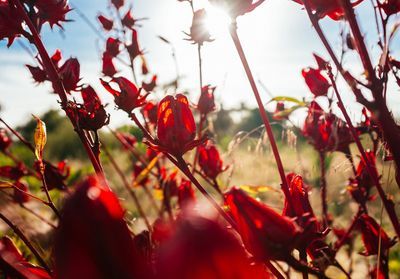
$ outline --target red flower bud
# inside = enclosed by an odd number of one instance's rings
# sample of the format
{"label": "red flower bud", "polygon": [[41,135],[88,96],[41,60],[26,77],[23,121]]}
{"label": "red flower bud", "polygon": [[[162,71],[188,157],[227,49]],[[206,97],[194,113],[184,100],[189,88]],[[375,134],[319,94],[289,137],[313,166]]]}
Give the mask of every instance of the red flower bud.
{"label": "red flower bud", "polygon": [[148,102],[143,106],[142,111],[142,113],[145,118],[150,124],[155,125],[157,124],[157,118],[158,108],[158,104],[152,102]]}
{"label": "red flower bud", "polygon": [[128,52],[130,56],[130,59],[133,60],[138,56],[142,54],[142,51],[141,51],[139,46],[138,39],[137,31],[134,29],[132,29],[132,39],[131,44],[126,47]]}
{"label": "red flower bud", "polygon": [[10,238],[5,235],[0,241],[0,269],[5,278],[18,278],[41,279],[51,279],[52,277],[42,268],[34,265],[30,263],[26,260]]}
{"label": "red flower bud", "polygon": [[35,82],[40,83],[41,83],[47,80],[47,75],[45,71],[39,67],[32,66],[30,65],[26,65],[28,68]]}
{"label": "red flower bud", "polygon": [[136,24],[136,20],[134,19],[132,15],[131,10],[128,10],[128,11],[125,15],[122,20],[122,24],[127,27],[130,28],[131,28]]}
{"label": "red flower bud", "polygon": [[331,85],[330,84],[326,78],[321,74],[321,70],[311,68],[307,68],[302,70],[302,74],[307,85],[314,96],[326,96],[327,92]]}
{"label": "red flower bud", "polygon": [[280,121],[281,120],[287,119],[289,117],[286,115],[282,115],[282,111],[283,113],[285,110],[285,106],[284,102],[277,102],[275,112],[274,110],[273,116],[272,114],[273,119]]}
{"label": "red flower bud", "polygon": [[27,184],[23,182],[19,181],[17,181],[14,183],[13,196],[13,200],[15,203],[22,204],[27,202],[30,200],[30,196],[23,192],[29,192],[29,189]]}
{"label": "red flower bud", "polygon": [[61,22],[66,22],[66,14],[72,10],[69,6],[67,0],[38,0],[34,3],[38,10],[38,14],[40,22],[40,26],[46,22],[49,23],[52,28],[55,24],[61,27]]}
{"label": "red flower bud", "polygon": [[[114,97],[115,103],[119,109],[123,110],[129,114],[131,113],[133,109],[143,106],[145,104],[145,100],[149,93],[141,95],[141,91],[131,82],[127,79],[123,77],[118,77],[112,79],[109,83],[101,79],[101,82],[107,91],[111,93]],[[119,86],[119,90],[116,90],[111,87],[110,83],[114,83]]]}
{"label": "red flower bud", "polygon": [[225,194],[225,203],[229,208],[231,215],[237,224],[238,230],[247,249],[258,261],[273,260],[281,260],[286,258],[294,248],[296,239],[300,232],[300,230],[294,222],[287,217],[280,215],[272,209],[247,195],[241,190],[237,188],[233,188]]}
{"label": "red flower bud", "polygon": [[194,216],[190,216],[179,220],[171,237],[161,245],[157,257],[156,267],[159,275],[157,278],[167,279],[186,278],[196,279],[215,278],[232,278],[241,279],[250,278],[254,279],[269,278],[265,270],[257,265],[252,265],[243,248],[236,238],[228,231],[220,226],[217,222],[200,217]]}
{"label": "red flower bud", "polygon": [[77,89],[79,81],[80,81],[80,66],[79,61],[75,58],[70,58],[62,65],[59,71],[59,75],[63,82],[64,87],[67,92],[74,91]]}
{"label": "red flower bud", "polygon": [[[321,19],[322,18],[326,16],[327,16],[334,20],[339,20],[343,17],[344,13],[339,0],[310,0],[309,2],[312,10],[316,13],[317,17]],[[357,0],[352,3],[353,7],[357,5],[363,1],[364,0]],[[292,0],[298,3],[303,5],[303,1],[301,0]]]}
{"label": "red flower bud", "polygon": [[189,36],[189,40],[193,41],[193,43],[201,45],[205,42],[212,42],[211,36],[206,26],[207,15],[205,10],[204,9],[200,9],[195,12],[193,16],[192,23],[190,30],[190,34],[186,34]]}
{"label": "red flower bud", "polygon": [[0,129],[0,151],[5,151],[11,146],[12,142],[11,138],[10,138],[8,133],[5,129],[1,128]]}
{"label": "red flower bud", "polygon": [[119,9],[120,8],[124,5],[124,0],[111,0],[111,2],[115,7],[115,8]]}
{"label": "red flower bud", "polygon": [[3,177],[8,179],[17,181],[18,180],[24,176],[28,175],[28,171],[25,166],[21,163],[17,164],[19,165],[13,166],[1,166],[0,169],[0,177]]}
{"label": "red flower bud", "polygon": [[[66,181],[69,176],[70,172],[70,167],[67,166],[65,161],[60,162],[55,166],[49,162],[45,161],[44,160],[44,165],[45,167],[44,172],[44,176],[47,186],[48,190],[56,189],[61,190],[65,190],[67,186]],[[40,176],[40,166],[39,162],[35,162],[35,163],[34,167]]]}
{"label": "red flower bud", "polygon": [[53,63],[56,67],[57,68],[58,68],[58,64],[61,60],[62,58],[62,54],[60,50],[58,49],[56,49],[56,50],[52,56],[51,59]]}
{"label": "red flower bud", "polygon": [[196,133],[196,126],[193,115],[189,107],[189,103],[186,97],[179,93],[176,97],[171,96],[167,96],[159,103],[158,110],[157,135],[159,142],[159,147],[160,151],[165,151],[173,155],[178,157],[198,145],[198,141],[195,141]]}
{"label": "red flower bud", "polygon": [[150,92],[154,90],[157,85],[157,75],[153,75],[153,76],[150,82],[149,83],[143,82],[142,83],[142,88],[148,92]]}
{"label": "red flower bud", "polygon": [[386,0],[382,3],[378,2],[379,7],[384,11],[387,16],[390,16],[396,14],[400,12],[400,1],[396,0]]}
{"label": "red flower bud", "polygon": [[81,90],[82,97],[84,102],[84,104],[78,108],[78,114],[79,124],[83,129],[88,130],[95,131],[101,128],[109,123],[109,116],[105,110],[97,94],[91,86],[87,86]]}
{"label": "red flower bud", "polygon": [[112,57],[116,57],[120,52],[120,41],[117,39],[110,37],[109,37],[106,42],[106,52]]}
{"label": "red flower bud", "polygon": [[178,188],[178,201],[179,207],[183,210],[192,209],[196,202],[196,198],[195,193],[190,181],[183,179],[182,179],[181,183]]}
{"label": "red flower bud", "polygon": [[255,1],[253,4],[253,0],[209,0],[211,4],[213,4],[221,7],[225,9],[232,18],[234,18],[252,11],[265,1],[261,0]]}
{"label": "red flower bud", "polygon": [[124,218],[124,212],[116,196],[99,181],[95,177],[90,177],[77,187],[76,191],[66,202],[63,209],[62,215],[55,239],[55,268],[58,278],[148,278],[151,273],[146,269],[147,265],[136,249],[129,230]]}
{"label": "red flower bud", "polygon": [[197,106],[197,108],[201,114],[206,115],[211,112],[215,110],[216,108],[214,100],[214,92],[216,88],[217,87],[210,87],[209,85],[205,85],[202,89],[200,97]]}
{"label": "red flower bud", "polygon": [[366,214],[362,214],[360,218],[358,224],[362,234],[362,238],[364,245],[366,251],[362,253],[366,256],[373,255],[377,255],[379,251],[378,252],[379,246],[382,254],[386,254],[388,249],[393,246],[397,242],[393,239],[390,239],[386,233],[381,227],[373,218]]}
{"label": "red flower bud", "polygon": [[202,170],[206,176],[213,180],[221,173],[226,169],[223,166],[223,162],[220,157],[220,155],[217,149],[214,145],[209,142],[205,145],[201,145],[198,149],[199,153],[199,164]]}
{"label": "red flower bud", "polygon": [[106,76],[113,77],[117,72],[117,71],[113,63],[113,58],[108,52],[104,52],[103,54],[102,61],[102,73]]}
{"label": "red flower bud", "polygon": [[100,22],[104,30],[108,31],[112,30],[113,26],[113,21],[102,15],[100,15],[99,14],[98,19]]}
{"label": "red flower bud", "polygon": [[10,47],[16,37],[19,37],[23,31],[22,24],[23,20],[21,15],[19,15],[18,11],[7,1],[0,1],[0,41],[8,37],[8,42],[7,47]]}

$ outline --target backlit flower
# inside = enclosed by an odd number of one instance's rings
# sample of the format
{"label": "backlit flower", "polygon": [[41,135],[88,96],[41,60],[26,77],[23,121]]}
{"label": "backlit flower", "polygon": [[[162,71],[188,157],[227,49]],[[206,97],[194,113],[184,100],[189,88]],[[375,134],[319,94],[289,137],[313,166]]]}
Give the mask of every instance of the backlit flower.
{"label": "backlit flower", "polygon": [[189,36],[189,40],[194,41],[192,42],[201,45],[205,42],[209,42],[213,41],[207,27],[206,26],[207,15],[205,10],[204,9],[200,9],[195,12],[193,16],[192,23],[190,30],[190,34],[186,34]]}
{"label": "backlit flower", "polygon": [[216,106],[215,105],[214,96],[214,92],[216,88],[217,87],[212,87],[208,85],[207,85],[202,88],[201,94],[198,101],[197,108],[201,114],[206,115],[211,112],[215,110]]}
{"label": "backlit flower", "polygon": [[321,70],[311,68],[307,68],[302,70],[302,74],[304,79],[312,94],[317,97],[318,96],[326,96],[327,92],[331,85],[330,84],[326,78],[321,74]]}
{"label": "backlit flower", "polygon": [[79,124],[82,129],[88,130],[95,131],[101,128],[109,123],[109,116],[105,110],[97,94],[91,86],[87,86],[81,90],[82,97],[84,102],[78,109],[78,114]]}
{"label": "backlit flower", "polygon": [[117,72],[117,71],[113,62],[113,56],[111,56],[108,52],[104,52],[102,58],[102,73],[106,76],[113,77]]}
{"label": "backlit flower", "polygon": [[79,61],[75,58],[71,58],[67,60],[66,60],[64,64],[60,67],[59,71],[59,75],[62,80],[64,87],[67,92],[74,91],[77,89],[79,81],[80,81],[80,66]]}
{"label": "backlit flower", "polygon": [[199,154],[199,164],[201,168],[201,169],[206,176],[213,180],[221,173],[226,169],[223,165],[223,162],[217,149],[213,144],[209,142],[205,145],[203,145],[199,146],[198,150]]}

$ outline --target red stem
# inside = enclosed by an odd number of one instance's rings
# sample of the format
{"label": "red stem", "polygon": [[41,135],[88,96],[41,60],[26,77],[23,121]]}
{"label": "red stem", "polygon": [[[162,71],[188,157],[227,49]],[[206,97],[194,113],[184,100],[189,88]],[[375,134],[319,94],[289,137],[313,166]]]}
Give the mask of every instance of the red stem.
{"label": "red stem", "polygon": [[329,75],[335,93],[338,100],[338,106],[342,113],[349,127],[351,133],[355,141],[357,147],[365,164],[368,173],[372,180],[376,186],[377,190],[382,201],[386,211],[389,217],[397,235],[400,239],[400,224],[395,211],[394,207],[393,202],[389,201],[380,183],[379,179],[370,163],[360,140],[357,133],[356,129],[355,129],[347,112],[334,80],[332,72],[330,72]]}
{"label": "red stem", "polygon": [[281,180],[281,186],[287,200],[288,200],[288,204],[292,205],[292,201],[287,182],[283,165],[276,142],[273,133],[272,129],[257,87],[249,65],[247,60],[239,38],[237,32],[237,26],[236,22],[233,22],[230,27],[230,33],[238,53],[244,68],[252,89],[258,105],[259,111],[265,127],[271,147],[273,153],[275,158]]}

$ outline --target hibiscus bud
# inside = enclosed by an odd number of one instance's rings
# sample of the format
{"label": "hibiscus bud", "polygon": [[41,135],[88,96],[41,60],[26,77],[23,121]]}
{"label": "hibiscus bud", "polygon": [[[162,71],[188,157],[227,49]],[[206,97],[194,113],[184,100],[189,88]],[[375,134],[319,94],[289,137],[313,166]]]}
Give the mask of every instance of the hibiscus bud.
{"label": "hibiscus bud", "polygon": [[196,198],[195,193],[190,181],[183,179],[182,179],[181,183],[178,188],[178,201],[179,207],[183,210],[191,209],[194,205],[196,202]]}
{"label": "hibiscus bud", "polygon": [[105,52],[103,53],[102,62],[102,73],[106,76],[113,77],[117,72],[117,71],[113,63],[113,58],[109,53]]}
{"label": "hibiscus bud", "polygon": [[104,30],[108,31],[112,30],[113,26],[113,21],[102,15],[100,15],[99,14],[98,19],[100,22]]}
{"label": "hibiscus bud", "polygon": [[[123,110],[129,114],[131,113],[133,109],[143,106],[145,104],[145,100],[148,94],[141,95],[141,90],[138,89],[135,84],[134,84],[127,79],[123,77],[118,77],[112,79],[109,83],[101,79],[101,82],[105,89],[113,95],[115,103],[119,109]],[[111,87],[110,83],[113,83],[119,86],[119,90],[116,90]]]}
{"label": "hibiscus bud", "polygon": [[56,51],[54,53],[51,57],[51,59],[55,67],[58,68],[58,64],[61,60],[62,58],[62,54],[60,50],[58,49],[56,49]]}
{"label": "hibiscus bud", "polygon": [[384,3],[378,2],[379,7],[383,10],[388,17],[392,15],[396,14],[400,12],[400,1],[396,0],[384,0]]}
{"label": "hibiscus bud", "polygon": [[393,239],[390,239],[386,233],[381,227],[373,218],[366,214],[362,214],[360,218],[358,224],[362,234],[362,238],[364,245],[366,251],[362,253],[367,256],[372,255],[376,255],[380,252],[378,250],[380,246],[381,254],[386,254],[389,248],[393,246],[397,242]]}
{"label": "hibiscus bud", "polygon": [[55,270],[59,278],[149,278],[152,272],[146,269],[147,264],[136,249],[130,232],[124,218],[124,212],[116,196],[95,177],[89,177],[78,186],[76,191],[66,202],[63,208],[61,220],[55,236]]}
{"label": "hibiscus bud", "polygon": [[200,97],[197,106],[197,108],[201,114],[206,115],[211,112],[215,110],[216,106],[215,107],[214,96],[214,92],[216,88],[217,87],[211,87],[207,85],[202,88],[202,89]]}
{"label": "hibiscus bud", "polygon": [[77,85],[80,80],[80,66],[79,61],[75,58],[69,58],[63,65],[59,70],[59,74],[63,82],[64,87],[67,92],[73,91],[77,89],[78,85]]}
{"label": "hibiscus bud", "polygon": [[106,52],[112,57],[116,57],[120,52],[120,41],[117,39],[111,37],[107,39],[106,44]]}
{"label": "hibiscus bud", "polygon": [[318,96],[326,96],[327,92],[331,85],[330,84],[326,78],[322,75],[320,70],[311,68],[307,68],[302,70],[302,74],[304,79],[312,94],[317,97]]}
{"label": "hibiscus bud", "polygon": [[0,1],[0,40],[7,38],[8,42],[7,47],[10,47],[16,37],[19,37],[23,31],[22,24],[23,19],[19,14],[17,10],[7,1]]}
{"label": "hibiscus bud", "polygon": [[158,271],[158,278],[166,279],[187,278],[195,279],[212,278],[232,278],[241,279],[250,278],[255,279],[268,278],[265,269],[255,267],[259,266],[252,265],[246,254],[245,250],[235,236],[215,221],[196,216],[189,216],[179,220],[173,233],[167,240],[163,242],[157,254],[156,268]]}
{"label": "hibiscus bud", "polygon": [[4,128],[0,128],[0,151],[4,152],[11,146],[12,142],[11,138],[10,138],[8,133]]}
{"label": "hibiscus bud", "polygon": [[79,124],[83,129],[87,130],[96,131],[109,123],[109,116],[105,110],[96,92],[91,86],[87,86],[81,90],[81,94],[84,102],[83,105],[78,108],[78,114]]}
{"label": "hibiscus bud", "polygon": [[159,103],[158,110],[157,135],[161,148],[166,151],[175,156],[180,156],[190,149],[194,148],[196,133],[196,126],[193,115],[190,109],[188,100],[183,94],[177,94],[176,97],[168,95]]}
{"label": "hibiscus bud", "polygon": [[190,37],[189,41],[190,40],[197,44],[201,45],[205,42],[209,42],[213,41],[209,32],[206,26],[207,15],[205,10],[204,9],[200,9],[193,14],[192,24],[190,30],[190,34],[186,34]]}
{"label": "hibiscus bud", "polygon": [[[66,181],[69,176],[70,172],[70,167],[67,166],[65,161],[64,161],[59,162],[56,167],[48,161],[44,161],[44,165],[45,167],[44,172],[44,176],[47,186],[48,190],[56,189],[61,190],[65,190],[66,188]],[[40,164],[37,160],[34,165],[34,167],[40,176]]]}
{"label": "hibiscus bud", "polygon": [[3,236],[0,241],[0,268],[5,279],[6,278],[18,278],[41,279],[49,279],[53,278],[46,270],[40,267],[34,265],[28,262],[12,241],[8,236]]}
{"label": "hibiscus bud", "polygon": [[153,75],[153,76],[150,82],[149,83],[143,82],[142,83],[142,88],[148,92],[150,92],[154,90],[157,85],[157,75]]}
{"label": "hibiscus bud", "polygon": [[205,145],[203,145],[199,146],[198,150],[199,154],[199,164],[201,168],[201,169],[207,177],[213,180],[221,173],[226,169],[223,166],[223,162],[220,157],[220,155],[217,149],[214,144],[213,146],[210,142]]}
{"label": "hibiscus bud", "polygon": [[30,65],[26,65],[26,66],[29,70],[35,82],[40,83],[41,83],[47,80],[47,76],[46,72],[39,67],[32,66]]}
{"label": "hibiscus bud", "polygon": [[211,4],[219,6],[227,11],[229,15],[233,18],[240,16],[252,11],[265,1],[261,0],[255,1],[253,4],[253,0],[208,0]]}
{"label": "hibiscus bud", "polygon": [[128,11],[125,15],[122,20],[122,24],[127,27],[130,28],[131,28],[136,24],[136,20],[134,19],[132,15],[131,10],[128,10]]}
{"label": "hibiscus bud", "polygon": [[133,60],[138,56],[142,54],[142,51],[141,51],[139,46],[138,39],[137,31],[134,29],[132,29],[132,39],[131,44],[126,47],[128,52],[130,56],[130,59]]}
{"label": "hibiscus bud", "polygon": [[158,104],[157,104],[153,102],[148,102],[143,106],[142,111],[142,113],[145,118],[150,124],[155,125],[157,124],[157,118],[158,108]]}
{"label": "hibiscus bud", "polygon": [[39,20],[41,25],[48,22],[52,28],[54,24],[61,27],[61,23],[67,21],[66,16],[67,13],[72,10],[69,6],[67,0],[38,0],[34,3],[38,10],[38,14]]}
{"label": "hibiscus bud", "polygon": [[16,181],[14,184],[13,195],[13,200],[15,203],[22,204],[27,202],[30,200],[30,196],[23,192],[29,192],[28,185],[25,183],[20,181]]}
{"label": "hibiscus bud", "polygon": [[121,8],[124,4],[124,0],[111,0],[111,2],[115,7],[117,9]]}
{"label": "hibiscus bud", "polygon": [[234,187],[224,195],[225,205],[229,207],[231,215],[238,226],[238,230],[247,249],[258,261],[273,260],[284,260],[294,249],[296,237],[300,234],[300,230],[294,222],[287,217],[282,216],[266,205],[252,198],[239,189]]}

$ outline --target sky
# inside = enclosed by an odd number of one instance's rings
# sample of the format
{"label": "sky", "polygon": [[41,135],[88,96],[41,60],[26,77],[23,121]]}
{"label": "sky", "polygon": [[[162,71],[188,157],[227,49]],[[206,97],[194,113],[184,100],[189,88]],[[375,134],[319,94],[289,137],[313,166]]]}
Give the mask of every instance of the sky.
{"label": "sky", "polygon": [[[305,12],[300,5],[289,0],[268,0],[253,12],[238,19],[238,32],[254,74],[267,87],[269,94],[259,86],[265,104],[274,96],[290,96],[310,99],[311,95],[301,75],[301,69],[310,66],[316,67],[312,54],[314,52],[328,59],[328,57]],[[142,26],[138,31],[141,48],[145,50],[145,55],[151,71],[157,74],[161,83],[166,83],[175,77],[175,67],[171,56],[170,47],[158,39],[160,35],[171,41],[175,48],[180,72],[183,77],[179,91],[189,91],[191,102],[196,103],[198,96],[198,71],[197,48],[185,39],[184,31],[189,32],[192,16],[189,5],[175,0],[130,0],[130,4],[135,18],[148,18],[141,22]],[[76,57],[80,60],[82,82],[92,85],[97,91],[104,103],[111,103],[106,109],[111,112],[111,125],[116,126],[129,122],[125,114],[114,110],[111,95],[104,90],[99,82],[101,75],[101,55],[105,43],[78,15],[77,10],[82,12],[99,31],[101,29],[96,17],[100,12],[109,16],[111,11],[107,0],[94,0],[88,1],[70,0],[72,6],[78,8],[67,15],[71,22],[63,24],[64,32],[56,27],[52,30],[46,27],[41,34],[49,53],[53,53],[56,48],[62,49],[63,58]],[[50,84],[35,85],[25,64],[35,65],[35,61],[21,45],[30,48],[32,52],[36,53],[35,49],[24,39],[19,39],[21,44],[16,42],[8,49],[4,40],[0,42],[0,92],[1,116],[12,125],[19,125],[25,123],[32,113],[39,115],[51,108],[58,108],[57,96],[51,93]],[[209,25],[215,41],[204,45],[202,53],[204,84],[217,85],[216,98],[226,108],[239,107],[242,102],[251,107],[256,104],[235,48],[223,23],[225,17],[213,9]],[[376,41],[376,29],[370,7],[370,1],[364,1],[356,11],[362,24],[362,30],[366,36],[370,53],[376,62],[378,50],[374,45]],[[329,19],[324,19],[321,24],[337,54],[341,52],[341,42],[339,34],[344,22],[335,22]],[[338,83],[346,104],[354,118],[360,108],[343,82]],[[391,82],[387,101],[397,116],[400,111],[395,109],[400,106],[399,89]],[[345,66],[350,68],[358,76],[362,71],[358,57],[354,53],[345,57]],[[400,40],[398,34],[392,42],[393,55],[400,58]],[[209,7],[207,0],[194,0],[196,8]],[[121,70],[120,75],[130,77],[130,72],[117,63],[117,67]],[[302,121],[295,114],[295,122]],[[166,93],[159,92],[157,98]]]}

